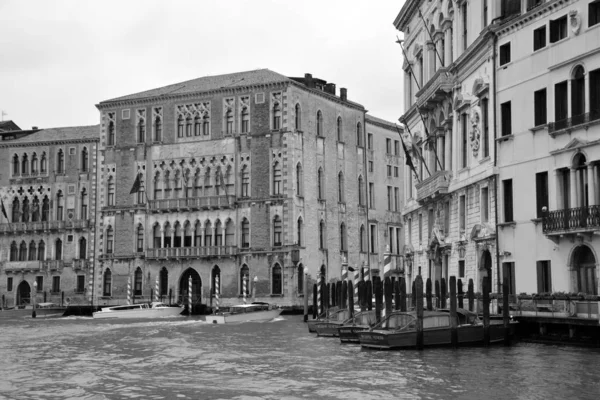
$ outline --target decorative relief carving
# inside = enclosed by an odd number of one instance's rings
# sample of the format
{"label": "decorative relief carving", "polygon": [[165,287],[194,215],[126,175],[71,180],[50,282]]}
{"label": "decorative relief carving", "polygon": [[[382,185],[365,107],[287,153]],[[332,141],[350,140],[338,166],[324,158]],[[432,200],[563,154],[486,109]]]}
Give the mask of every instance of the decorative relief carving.
{"label": "decorative relief carving", "polygon": [[581,17],[578,12],[577,10],[571,10],[569,13],[570,23],[572,32],[576,35],[578,35],[581,27]]}
{"label": "decorative relief carving", "polygon": [[480,114],[481,112],[479,107],[473,107],[471,110],[470,117],[471,127],[470,138],[473,156],[477,157],[480,144]]}

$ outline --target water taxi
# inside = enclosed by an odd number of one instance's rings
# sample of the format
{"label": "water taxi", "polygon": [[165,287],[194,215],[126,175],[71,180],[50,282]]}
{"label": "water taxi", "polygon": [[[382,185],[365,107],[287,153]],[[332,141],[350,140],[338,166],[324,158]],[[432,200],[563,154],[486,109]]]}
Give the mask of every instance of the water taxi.
{"label": "water taxi", "polygon": [[317,336],[328,337],[335,337],[339,336],[338,328],[344,324],[350,317],[348,309],[341,309],[333,313],[326,319],[320,322],[316,323],[314,327],[317,334]]}
{"label": "water taxi", "polygon": [[103,308],[99,311],[93,313],[93,318],[99,319],[106,318],[147,318],[174,317],[180,315],[184,308],[180,306],[172,306],[159,302],[153,302],[149,304],[144,303],[106,307]]}
{"label": "water taxi", "polygon": [[316,328],[315,330],[316,325],[326,320],[335,313],[340,310],[340,308],[336,306],[330,308],[324,313],[323,313],[317,317],[317,319],[308,320],[307,322],[308,328],[309,333],[316,333]]}
{"label": "water taxi", "polygon": [[352,318],[345,321],[342,325],[338,327],[338,333],[341,343],[360,343],[358,335],[358,332],[363,331],[368,329],[376,323],[376,311],[374,310],[366,310],[355,314]]}
{"label": "water taxi", "polygon": [[217,324],[256,321],[269,321],[279,316],[283,310],[273,305],[262,302],[252,302],[254,303],[246,304],[236,305],[229,308],[229,311],[216,313],[205,317],[207,322]]}

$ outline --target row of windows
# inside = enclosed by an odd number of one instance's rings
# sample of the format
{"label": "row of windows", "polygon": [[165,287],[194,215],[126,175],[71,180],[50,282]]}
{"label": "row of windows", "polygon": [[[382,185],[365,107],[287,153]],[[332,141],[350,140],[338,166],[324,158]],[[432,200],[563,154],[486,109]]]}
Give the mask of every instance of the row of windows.
{"label": "row of windows", "polygon": [[[44,240],[37,242],[33,240],[30,241],[29,246],[24,240],[18,245],[16,241],[14,241],[10,244],[9,261],[44,261],[48,259],[46,252],[46,246]],[[87,240],[82,236],[79,241],[77,259],[86,259],[87,253]],[[56,239],[54,243],[54,260],[63,260],[63,243],[61,239]]]}
{"label": "row of windows", "polygon": [[[51,209],[51,202],[47,195],[41,200],[35,195],[31,201],[27,197],[22,200],[15,198],[11,205],[11,217],[12,222],[46,222],[50,221],[51,217],[50,213]],[[64,209],[65,203],[63,193],[59,189],[55,199],[55,221],[63,221],[65,217]],[[88,198],[87,191],[84,187],[80,194],[79,209],[79,219],[83,220],[88,218]]]}
{"label": "row of windows", "polygon": [[[42,153],[38,160],[38,154],[34,152],[29,160],[28,153],[24,153],[20,157],[17,153],[13,155],[12,164],[12,172],[13,176],[34,176],[40,174],[47,174],[47,157],[45,152]],[[63,149],[58,149],[57,153],[56,168],[56,174],[65,174],[65,159]],[[87,148],[85,147],[81,150],[80,167],[81,172],[88,172],[89,168],[89,154]],[[75,147],[69,149],[71,155],[75,155]]]}
{"label": "row of windows", "polygon": [[[85,275],[77,275],[75,293],[85,293]],[[52,280],[51,293],[61,293],[61,276],[52,276]],[[37,292],[44,292],[44,276],[36,276],[36,286]],[[13,289],[13,277],[7,277],[7,291],[12,293]]]}

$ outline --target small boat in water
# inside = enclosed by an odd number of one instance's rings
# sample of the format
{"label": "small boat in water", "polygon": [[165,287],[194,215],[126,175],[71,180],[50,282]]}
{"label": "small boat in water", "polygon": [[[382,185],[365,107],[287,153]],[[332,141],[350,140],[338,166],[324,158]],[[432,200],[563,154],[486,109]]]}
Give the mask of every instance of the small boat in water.
{"label": "small boat in water", "polygon": [[373,326],[376,322],[376,311],[374,310],[366,310],[355,314],[352,318],[345,321],[342,325],[338,327],[338,333],[341,343],[360,343],[358,335],[358,332],[366,330]]}
{"label": "small boat in water", "polygon": [[[36,318],[51,318],[63,316],[67,308],[58,304],[49,302],[35,304],[35,312]],[[10,309],[4,309],[0,310],[0,318],[15,318],[32,317],[34,309],[32,305],[28,305],[24,306],[21,306]]]}
{"label": "small boat in water", "polygon": [[205,316],[207,322],[217,324],[256,321],[269,321],[279,316],[283,310],[273,305],[262,302],[252,302],[254,303],[231,306],[228,311]]}
{"label": "small boat in water", "polygon": [[[361,346],[369,348],[386,349],[415,348],[417,335],[416,330],[417,317],[415,311],[409,312],[395,311],[372,328],[358,333]],[[423,346],[427,347],[451,345],[451,330],[449,310],[440,310],[436,311],[424,311],[423,324]],[[457,336],[459,345],[472,345],[483,344],[484,338],[483,323],[475,313],[462,309],[457,309]],[[504,326],[502,320],[490,320],[490,343],[500,342],[504,340]],[[510,321],[510,332],[512,337],[517,322]]]}
{"label": "small boat in water", "polygon": [[143,303],[105,307],[98,311],[93,313],[93,318],[101,319],[102,318],[147,318],[174,317],[180,315],[184,308],[180,306],[172,306],[159,302],[152,302],[151,304]]}
{"label": "small boat in water", "polygon": [[316,325],[325,321],[333,315],[340,310],[340,308],[336,306],[330,308],[324,313],[323,313],[317,317],[317,319],[308,320],[307,322],[309,333],[316,333],[316,328],[315,330]]}
{"label": "small boat in water", "polygon": [[344,324],[350,317],[348,309],[338,309],[335,313],[331,314],[328,318],[322,321],[315,324],[314,328],[318,336],[329,337],[335,337],[339,336],[338,328]]}

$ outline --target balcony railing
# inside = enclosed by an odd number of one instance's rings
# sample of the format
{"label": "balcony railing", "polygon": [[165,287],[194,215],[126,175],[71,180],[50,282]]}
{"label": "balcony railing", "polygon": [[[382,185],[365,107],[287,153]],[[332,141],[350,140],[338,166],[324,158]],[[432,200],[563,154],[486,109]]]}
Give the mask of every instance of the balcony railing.
{"label": "balcony railing", "polygon": [[600,226],[600,206],[589,206],[587,207],[583,207],[557,210],[548,212],[546,216],[543,217],[543,230],[544,234],[563,233],[574,231],[597,230]]}
{"label": "balcony railing", "polygon": [[43,265],[43,261],[33,260],[35,261],[6,261],[4,265],[4,272],[21,272],[29,270],[34,271],[42,270]]}
{"label": "balcony railing", "polygon": [[74,259],[72,262],[72,266],[74,270],[83,270],[87,269],[89,264],[88,260],[84,259]]}
{"label": "balcony railing", "polygon": [[78,229],[85,229],[90,227],[90,221],[86,219],[86,220],[55,221],[17,222],[0,224],[0,234],[11,234],[23,232],[50,231],[48,230]]}
{"label": "balcony railing", "polygon": [[146,249],[146,258],[151,259],[183,258],[193,257],[194,258],[203,258],[225,256],[231,256],[237,254],[237,246],[209,246],[205,247],[185,247],[163,248]]}
{"label": "balcony railing", "polygon": [[452,78],[448,75],[447,68],[439,68],[431,79],[425,84],[421,90],[416,93],[417,101],[419,108],[431,108],[434,104],[439,102],[446,98],[452,91],[453,87]]}
{"label": "balcony railing", "polygon": [[42,267],[44,269],[52,271],[53,270],[58,270],[63,268],[64,266],[64,261],[62,260],[44,260],[46,261],[41,261]]}
{"label": "balcony railing", "polygon": [[550,123],[548,125],[548,132],[552,135],[563,130],[573,129],[581,125],[587,124],[591,122],[600,120],[600,110],[592,110],[591,112],[577,115]]}
{"label": "balcony railing", "polygon": [[225,208],[230,208],[234,206],[235,200],[235,196],[231,195],[224,195],[220,196],[212,196],[187,198],[167,199],[149,200],[149,209],[155,211],[163,211],[183,209],[202,209]]}
{"label": "balcony railing", "polygon": [[432,198],[438,195],[447,193],[450,182],[452,176],[450,171],[438,171],[428,178],[416,184],[417,194],[417,201],[420,202],[426,201],[427,199]]}

